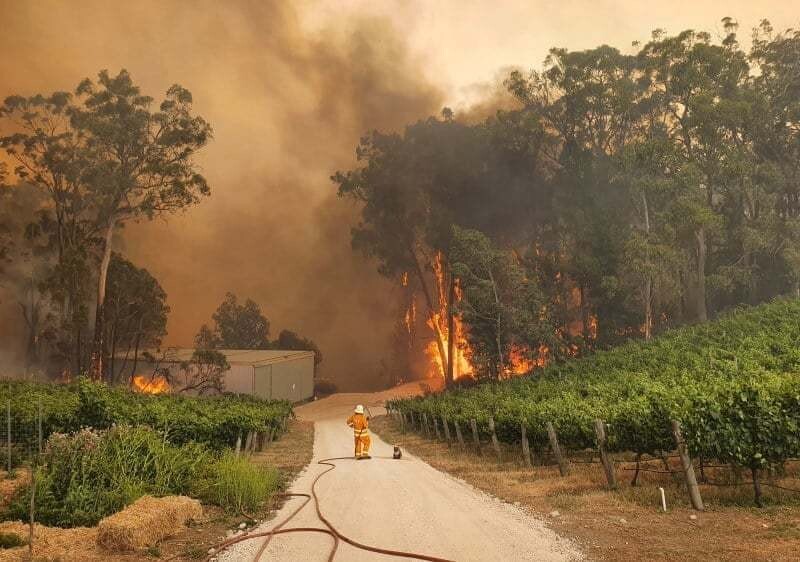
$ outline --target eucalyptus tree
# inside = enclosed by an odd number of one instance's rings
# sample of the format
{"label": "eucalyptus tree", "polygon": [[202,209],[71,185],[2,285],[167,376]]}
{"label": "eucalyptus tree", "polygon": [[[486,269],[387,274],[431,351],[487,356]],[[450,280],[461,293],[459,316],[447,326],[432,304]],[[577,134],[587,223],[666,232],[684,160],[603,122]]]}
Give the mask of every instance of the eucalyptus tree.
{"label": "eucalyptus tree", "polygon": [[490,239],[479,231],[454,227],[451,252],[452,268],[464,296],[457,306],[468,328],[467,336],[472,354],[471,361],[478,372],[500,378],[508,371],[513,360],[522,359],[529,363],[538,358],[538,350],[544,346],[554,351],[554,328],[548,315],[546,299],[536,279],[528,278],[524,269],[511,251],[496,248]]}
{"label": "eucalyptus tree", "polygon": [[101,377],[104,352],[104,321],[106,286],[114,233],[127,222],[176,212],[196,203],[210,192],[208,184],[199,171],[194,155],[211,139],[211,127],[204,119],[192,113],[192,97],[189,91],[178,85],[170,87],[161,103],[153,109],[153,98],[143,95],[125,69],[114,76],[103,70],[95,82],[87,78],[79,84],[74,93],[57,92],[49,96],[12,96],[6,99],[0,114],[9,124],[10,134],[0,138],[0,144],[16,163],[15,172],[19,178],[40,186],[48,192],[52,201],[52,234],[59,258],[55,289],[65,289],[65,308],[79,308],[85,314],[88,308],[84,298],[75,307],[75,297],[91,278],[96,282],[95,317],[90,372],[96,378]]}
{"label": "eucalyptus tree", "polygon": [[153,109],[153,98],[142,94],[126,70],[122,70],[115,77],[102,70],[96,82],[87,78],[79,84],[76,94],[81,102],[74,105],[70,115],[72,125],[83,137],[81,152],[88,163],[84,175],[100,239],[94,342],[92,356],[91,375],[101,377],[104,345],[103,330],[107,274],[112,252],[112,237],[116,229],[128,221],[173,213],[199,202],[200,198],[211,193],[205,178],[200,173],[194,156],[211,138],[211,127],[203,118],[192,114],[192,94],[180,85],[171,86],[157,109]]}
{"label": "eucalyptus tree", "polygon": [[768,20],[764,20],[754,34],[750,60],[757,70],[750,84],[753,100],[749,131],[752,139],[755,153],[760,162],[767,164],[772,174],[774,188],[771,204],[773,220],[768,255],[782,260],[785,273],[774,272],[773,278],[785,281],[794,296],[800,297],[800,31],[794,30],[776,32]]}
{"label": "eucalyptus tree", "polygon": [[119,382],[123,376],[128,378],[126,367],[131,364],[130,376],[135,375],[140,355],[143,350],[158,348],[166,334],[167,319],[170,309],[166,302],[167,296],[160,284],[146,269],[138,267],[117,253],[112,253],[108,274],[108,287],[103,329],[107,348],[105,364],[106,378],[110,381]]}

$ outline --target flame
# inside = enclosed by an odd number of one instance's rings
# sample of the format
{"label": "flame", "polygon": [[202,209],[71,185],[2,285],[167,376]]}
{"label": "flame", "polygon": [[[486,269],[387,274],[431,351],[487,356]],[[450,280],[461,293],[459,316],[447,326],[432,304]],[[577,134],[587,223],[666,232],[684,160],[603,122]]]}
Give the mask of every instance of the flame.
{"label": "flame", "polygon": [[132,383],[135,389],[140,392],[150,394],[160,394],[168,392],[170,388],[168,381],[161,375],[150,377],[143,375],[135,375],[132,380]]}
{"label": "flame", "polygon": [[[439,309],[427,320],[427,324],[435,334],[435,326],[439,328],[446,358],[449,353],[449,336],[447,322],[447,290],[442,253],[437,253],[434,260],[433,266]],[[473,353],[466,336],[466,330],[460,316],[456,315],[453,318],[454,356],[453,373],[454,379],[474,376],[475,369],[470,360]],[[545,346],[541,346],[535,358],[530,358],[531,353],[523,346],[513,346],[504,369],[504,376],[525,374],[538,367],[545,365],[549,359],[549,349]],[[429,360],[428,378],[445,378],[446,370],[435,338],[425,347],[425,353]],[[454,294],[456,303],[463,298],[462,288],[456,279]]]}
{"label": "flame", "polygon": [[403,272],[401,276],[401,283],[403,287],[409,286],[408,285],[408,272]]}
{"label": "flame", "polygon": [[416,323],[416,304],[415,300],[412,295],[409,306],[405,314],[404,321],[408,332],[410,336],[413,334],[413,329]]}
{"label": "flame", "polygon": [[[433,312],[432,317],[427,320],[427,325],[435,332],[435,327],[438,327],[444,349],[445,357],[449,355],[449,337],[447,322],[447,288],[442,253],[437,251],[433,265],[438,301],[438,310]],[[456,314],[453,319],[454,343],[454,356],[453,373],[454,379],[472,375],[474,369],[468,358],[471,353],[461,318]],[[428,378],[445,377],[446,371],[437,343],[434,338],[426,347],[425,352],[429,359]],[[460,286],[456,283],[455,290],[455,297],[457,301],[461,301],[462,295]]]}

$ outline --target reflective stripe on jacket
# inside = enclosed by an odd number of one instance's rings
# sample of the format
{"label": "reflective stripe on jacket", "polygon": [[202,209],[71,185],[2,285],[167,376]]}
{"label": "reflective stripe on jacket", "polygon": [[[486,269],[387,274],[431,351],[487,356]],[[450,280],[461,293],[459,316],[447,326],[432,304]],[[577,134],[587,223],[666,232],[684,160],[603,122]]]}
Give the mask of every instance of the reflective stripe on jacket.
{"label": "reflective stripe on jacket", "polygon": [[359,437],[369,435],[368,426],[368,421],[365,415],[361,414],[352,414],[347,420],[347,425],[353,428],[354,432],[354,437]]}

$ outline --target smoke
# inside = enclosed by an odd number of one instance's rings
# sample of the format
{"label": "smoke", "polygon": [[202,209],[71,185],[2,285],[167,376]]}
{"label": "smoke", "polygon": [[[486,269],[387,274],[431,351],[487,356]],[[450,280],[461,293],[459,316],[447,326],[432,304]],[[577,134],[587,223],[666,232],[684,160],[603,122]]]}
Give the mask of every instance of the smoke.
{"label": "smoke", "polygon": [[212,197],[181,215],[128,226],[118,248],[135,263],[150,270],[166,289],[171,310],[166,344],[190,346],[193,336],[229,291],[258,301],[276,332],[286,327],[316,341],[324,353],[323,373],[344,388],[375,386],[379,361],[389,353],[387,343],[393,320],[391,285],[377,275],[376,267],[350,249],[350,231],[359,211],[348,201],[339,201],[329,176],[333,171],[354,166],[354,149],[360,136],[369,129],[394,130],[441,109],[443,95],[422,73],[422,63],[408,50],[401,33],[386,18],[350,17],[334,26],[311,29],[290,2],[79,2],[0,2],[4,30],[0,37],[0,96],[72,90],[81,79],[103,69],[127,69],[145,93],[159,99],[171,84],[180,83],[193,93],[196,111],[212,123],[215,138],[199,159],[213,189]]}

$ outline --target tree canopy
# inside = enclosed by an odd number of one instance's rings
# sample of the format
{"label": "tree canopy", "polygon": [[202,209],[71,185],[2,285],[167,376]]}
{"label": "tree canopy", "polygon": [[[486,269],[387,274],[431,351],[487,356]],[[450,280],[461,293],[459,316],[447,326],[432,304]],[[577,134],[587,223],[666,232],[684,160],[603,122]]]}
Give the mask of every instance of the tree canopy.
{"label": "tree canopy", "polygon": [[466,124],[450,111],[410,125],[400,134],[369,133],[357,147],[358,166],[332,176],[340,195],[354,200],[361,208],[361,221],[353,231],[353,248],[377,260],[379,271],[405,288],[400,315],[409,318],[420,294],[426,311],[422,326],[436,340],[446,379],[455,316],[465,324],[474,367],[500,377],[511,345],[523,346],[530,359],[545,345],[551,359],[617,343],[631,337],[650,338],[654,333],[682,323],[701,322],[738,303],[758,303],[788,292],[800,296],[798,217],[800,210],[800,31],[776,32],[766,20],[756,29],[749,53],[738,43],[736,23],[725,17],[720,41],[705,32],[688,30],[671,36],[659,30],[632,55],[606,45],[581,51],[553,48],[539,70],[511,72],[504,83],[518,104],[476,124]]}

